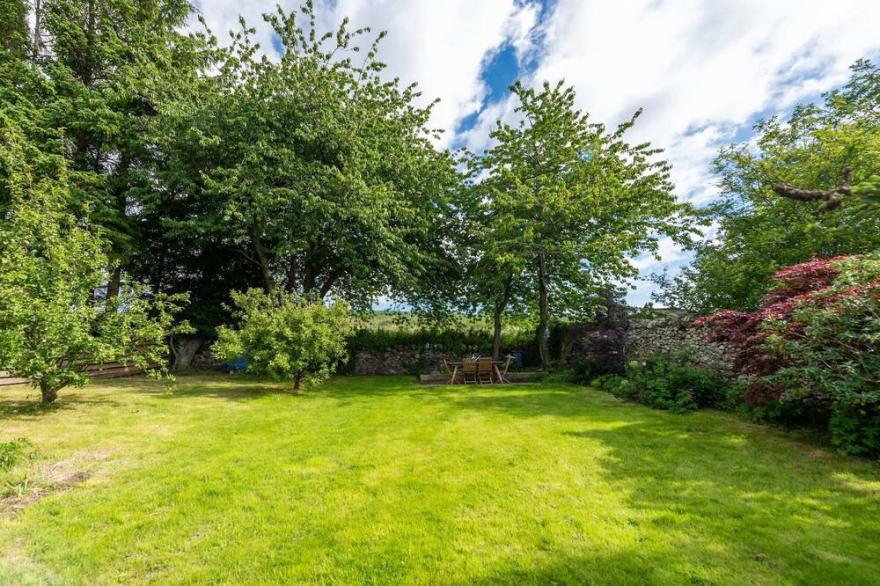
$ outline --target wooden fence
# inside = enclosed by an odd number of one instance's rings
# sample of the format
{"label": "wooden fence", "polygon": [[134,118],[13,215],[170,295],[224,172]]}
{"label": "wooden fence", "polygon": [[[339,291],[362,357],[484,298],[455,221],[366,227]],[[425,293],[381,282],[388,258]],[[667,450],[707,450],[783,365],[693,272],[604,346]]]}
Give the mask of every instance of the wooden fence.
{"label": "wooden fence", "polygon": [[[90,365],[85,369],[91,379],[110,378],[129,376],[142,373],[145,369],[119,362],[113,362],[100,365]],[[0,371],[0,387],[22,384],[28,384],[28,379],[14,377],[5,372]]]}

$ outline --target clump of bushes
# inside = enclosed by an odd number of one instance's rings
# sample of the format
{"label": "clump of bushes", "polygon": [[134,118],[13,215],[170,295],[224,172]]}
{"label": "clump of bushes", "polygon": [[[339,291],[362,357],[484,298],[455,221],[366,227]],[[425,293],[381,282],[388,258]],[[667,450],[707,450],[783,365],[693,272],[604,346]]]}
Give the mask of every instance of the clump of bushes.
{"label": "clump of bushes", "polygon": [[624,399],[638,402],[654,408],[683,413],[702,408],[719,408],[725,405],[730,384],[724,377],[694,364],[688,352],[673,355],[662,354],[629,363],[625,376],[609,374],[594,379],[593,384],[602,390]]}
{"label": "clump of bushes", "polygon": [[818,259],[784,268],[775,274],[776,286],[764,299],[760,308],[753,312],[726,311],[702,318],[697,323],[710,327],[710,339],[725,342],[735,349],[737,370],[751,379],[737,399],[742,407],[755,417],[791,425],[813,425],[828,432],[834,445],[846,453],[880,457],[880,255]]}

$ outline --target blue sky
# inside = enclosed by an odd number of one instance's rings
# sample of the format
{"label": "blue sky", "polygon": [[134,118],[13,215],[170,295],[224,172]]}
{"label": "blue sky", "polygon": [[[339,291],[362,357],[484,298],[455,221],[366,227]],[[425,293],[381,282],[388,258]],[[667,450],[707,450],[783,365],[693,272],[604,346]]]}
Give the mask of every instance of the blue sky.
{"label": "blue sky", "polygon": [[[629,137],[633,141],[647,140],[664,149],[672,165],[678,198],[702,206],[718,195],[710,170],[711,160],[723,145],[749,140],[754,121],[773,114],[786,115],[796,103],[817,100],[821,93],[840,85],[848,77],[848,68],[858,57],[880,57],[880,1],[868,0],[628,0],[620,2],[596,0],[316,0],[323,28],[334,28],[346,15],[354,25],[389,31],[379,56],[388,66],[387,75],[420,84],[425,100],[441,98],[432,118],[433,125],[445,131],[441,146],[465,146],[478,151],[489,145],[489,133],[498,118],[511,119],[514,112],[506,88],[517,78],[530,85],[563,79],[577,90],[577,105],[610,126],[628,118],[640,106],[645,112]],[[213,31],[236,29],[239,13],[256,26],[267,53],[278,52],[270,33],[261,23],[260,14],[273,9],[277,1],[200,0],[199,8]],[[643,255],[633,260],[643,274],[681,268],[691,257],[668,241],[660,241],[660,258]],[[639,281],[628,302],[639,305],[649,299],[651,285]],[[286,10],[298,6],[298,0],[280,0]]]}

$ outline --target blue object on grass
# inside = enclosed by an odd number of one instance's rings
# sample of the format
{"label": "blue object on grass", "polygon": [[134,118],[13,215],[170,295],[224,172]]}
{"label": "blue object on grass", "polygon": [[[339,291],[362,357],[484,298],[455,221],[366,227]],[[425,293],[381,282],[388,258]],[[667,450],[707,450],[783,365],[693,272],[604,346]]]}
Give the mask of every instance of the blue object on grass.
{"label": "blue object on grass", "polygon": [[232,372],[242,371],[246,369],[247,365],[247,361],[244,357],[240,357],[225,366],[225,369]]}

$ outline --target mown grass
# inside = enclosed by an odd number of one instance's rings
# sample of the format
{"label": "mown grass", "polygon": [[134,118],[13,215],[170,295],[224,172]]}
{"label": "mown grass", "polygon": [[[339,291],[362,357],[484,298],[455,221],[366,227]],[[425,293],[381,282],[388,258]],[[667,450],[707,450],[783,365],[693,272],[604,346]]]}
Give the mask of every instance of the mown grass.
{"label": "mown grass", "polygon": [[[46,411],[29,409],[25,389],[0,392],[0,442],[27,436],[39,454],[6,473],[10,479],[30,475],[46,494],[17,511],[0,512],[0,583],[420,583],[469,584],[473,583],[870,584],[880,573],[880,467],[796,442],[786,434],[720,413],[673,415],[622,402],[590,389],[558,383],[507,387],[420,387],[407,377],[339,378],[300,397],[281,392],[282,386],[249,379],[212,375],[181,377],[178,392],[166,396],[158,384],[139,379],[115,380],[64,393],[58,406]],[[72,472],[77,482],[51,482]]]}

